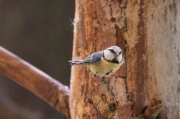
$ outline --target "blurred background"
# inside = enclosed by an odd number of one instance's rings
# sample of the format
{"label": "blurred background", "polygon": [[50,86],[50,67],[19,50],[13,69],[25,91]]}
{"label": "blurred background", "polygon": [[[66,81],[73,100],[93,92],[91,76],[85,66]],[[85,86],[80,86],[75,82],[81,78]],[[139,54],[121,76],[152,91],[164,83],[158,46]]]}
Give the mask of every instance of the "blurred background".
{"label": "blurred background", "polygon": [[[49,75],[58,80],[62,83],[69,86],[70,78],[70,66],[67,61],[71,59],[72,51],[73,31],[73,27],[72,22],[74,18],[74,9],[75,4],[73,0],[31,0],[27,1],[23,0],[0,0],[0,45],[17,55],[31,64],[35,66]],[[0,74],[0,119],[66,119],[62,116],[58,112],[27,90],[23,88],[11,80]]]}

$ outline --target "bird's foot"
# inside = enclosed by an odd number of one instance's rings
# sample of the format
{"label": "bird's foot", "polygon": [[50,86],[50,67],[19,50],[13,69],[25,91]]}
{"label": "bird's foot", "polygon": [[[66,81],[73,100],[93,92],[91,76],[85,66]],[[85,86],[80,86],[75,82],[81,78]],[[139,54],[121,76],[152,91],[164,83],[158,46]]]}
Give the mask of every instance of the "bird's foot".
{"label": "bird's foot", "polygon": [[112,74],[112,69],[110,72],[106,72],[106,74],[102,77],[101,81],[105,81],[107,75],[108,76],[111,72]]}
{"label": "bird's foot", "polygon": [[105,76],[107,76],[113,73],[112,70],[108,72],[106,72]]}
{"label": "bird's foot", "polygon": [[106,76],[104,76],[101,78],[101,82],[106,83],[104,84],[108,84],[110,83],[106,80]]}
{"label": "bird's foot", "polygon": [[97,80],[101,80],[98,78],[97,77],[95,73],[94,72],[92,75],[92,79],[93,78]]}
{"label": "bird's foot", "polygon": [[101,80],[101,81],[105,81],[106,77],[104,75]]}

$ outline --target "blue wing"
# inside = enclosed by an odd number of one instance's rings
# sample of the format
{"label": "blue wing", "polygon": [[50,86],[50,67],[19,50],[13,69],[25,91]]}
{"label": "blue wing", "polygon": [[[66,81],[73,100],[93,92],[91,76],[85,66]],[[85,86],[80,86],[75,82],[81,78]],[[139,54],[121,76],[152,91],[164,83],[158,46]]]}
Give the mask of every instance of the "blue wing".
{"label": "blue wing", "polygon": [[103,51],[99,51],[99,52],[94,53],[88,56],[83,60],[77,60],[67,61],[71,63],[71,65],[86,65],[96,63],[100,61],[103,56]]}

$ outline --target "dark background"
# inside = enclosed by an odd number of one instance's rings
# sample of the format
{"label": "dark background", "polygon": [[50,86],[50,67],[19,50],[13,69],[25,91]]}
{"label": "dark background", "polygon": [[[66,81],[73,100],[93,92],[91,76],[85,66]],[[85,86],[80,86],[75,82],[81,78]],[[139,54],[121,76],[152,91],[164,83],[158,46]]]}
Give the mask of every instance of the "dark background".
{"label": "dark background", "polygon": [[[72,22],[74,18],[74,9],[75,4],[73,0],[8,0],[0,0],[0,45],[9,50],[20,57],[38,68],[64,84],[69,86],[70,76],[70,66],[67,61],[71,59],[72,51],[73,31],[73,27]],[[33,94],[20,86],[11,80],[0,74],[0,119],[65,119],[59,113],[47,104],[41,100]]]}

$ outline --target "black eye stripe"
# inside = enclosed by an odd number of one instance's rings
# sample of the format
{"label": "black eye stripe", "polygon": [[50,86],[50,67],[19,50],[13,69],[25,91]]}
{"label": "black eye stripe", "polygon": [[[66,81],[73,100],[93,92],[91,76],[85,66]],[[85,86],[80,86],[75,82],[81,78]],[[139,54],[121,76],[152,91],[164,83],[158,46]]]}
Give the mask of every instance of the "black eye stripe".
{"label": "black eye stripe", "polygon": [[115,54],[117,53],[112,49],[110,49],[110,53],[111,51],[114,55]]}
{"label": "black eye stripe", "polygon": [[[110,52],[114,54],[118,54],[112,49],[109,49]],[[119,55],[123,53],[121,52],[118,53]]]}

